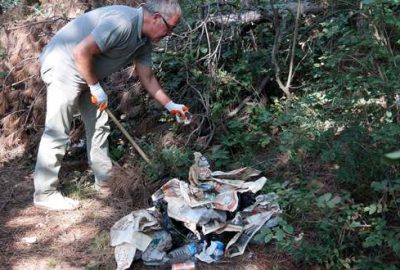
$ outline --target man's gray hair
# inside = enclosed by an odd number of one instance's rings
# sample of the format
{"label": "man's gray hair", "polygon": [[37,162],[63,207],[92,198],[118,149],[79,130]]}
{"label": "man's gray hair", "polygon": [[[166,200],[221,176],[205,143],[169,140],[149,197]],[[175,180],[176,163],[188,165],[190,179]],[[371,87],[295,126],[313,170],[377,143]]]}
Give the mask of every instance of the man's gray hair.
{"label": "man's gray hair", "polygon": [[159,13],[165,17],[168,20],[171,16],[176,14],[180,16],[182,11],[181,10],[180,6],[177,0],[149,0],[144,4],[144,8],[148,11],[152,13]]}

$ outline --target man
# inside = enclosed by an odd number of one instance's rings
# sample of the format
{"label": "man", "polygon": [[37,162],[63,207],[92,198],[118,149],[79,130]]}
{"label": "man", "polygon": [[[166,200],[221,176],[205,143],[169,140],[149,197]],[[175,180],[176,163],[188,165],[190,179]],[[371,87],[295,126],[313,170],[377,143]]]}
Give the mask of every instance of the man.
{"label": "man", "polygon": [[[89,164],[94,172],[96,188],[106,187],[112,165],[108,153],[108,145],[107,138],[109,134],[108,116],[104,110],[107,106],[108,101],[107,96],[99,81],[124,66],[134,61],[137,73],[142,84],[152,97],[172,113],[177,113],[183,116],[187,108],[183,105],[174,103],[163,90],[151,69],[151,42],[158,42],[164,37],[170,34],[180,20],[181,14],[180,6],[176,0],[150,0],[142,8],[134,8],[126,6],[111,6],[99,8],[84,14],[71,21],[59,31],[45,48],[40,56],[42,80],[47,84],[47,107],[45,127],[40,143],[34,175],[34,206],[50,210],[73,210],[79,207],[79,202],[63,196],[57,189],[60,163],[64,155],[74,111],[79,110],[85,126]],[[91,104],[91,99],[96,105]]]}

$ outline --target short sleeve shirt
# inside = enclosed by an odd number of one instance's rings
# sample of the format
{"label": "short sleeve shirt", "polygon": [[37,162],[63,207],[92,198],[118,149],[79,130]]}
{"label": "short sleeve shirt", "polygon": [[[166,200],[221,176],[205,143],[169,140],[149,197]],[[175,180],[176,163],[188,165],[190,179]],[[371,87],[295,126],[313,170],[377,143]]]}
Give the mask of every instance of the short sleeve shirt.
{"label": "short sleeve shirt", "polygon": [[142,36],[143,14],[143,9],[117,5],[99,8],[84,14],[71,21],[59,31],[45,48],[40,57],[42,69],[54,69],[53,75],[59,80],[80,83],[86,83],[83,79],[76,68],[73,58],[73,50],[75,46],[91,33],[101,51],[101,53],[95,57],[93,65],[98,79],[100,80],[134,61],[137,61],[149,67],[153,64],[151,58],[152,46],[150,40]]}

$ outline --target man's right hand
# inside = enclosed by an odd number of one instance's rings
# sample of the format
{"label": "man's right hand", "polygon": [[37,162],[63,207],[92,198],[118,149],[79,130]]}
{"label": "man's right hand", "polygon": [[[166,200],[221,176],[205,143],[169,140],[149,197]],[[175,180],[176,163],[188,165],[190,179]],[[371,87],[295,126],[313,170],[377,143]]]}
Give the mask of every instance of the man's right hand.
{"label": "man's right hand", "polygon": [[106,93],[102,87],[99,82],[93,85],[89,85],[90,91],[92,96],[91,97],[91,102],[96,105],[98,106],[100,111],[104,111],[108,106],[108,97]]}

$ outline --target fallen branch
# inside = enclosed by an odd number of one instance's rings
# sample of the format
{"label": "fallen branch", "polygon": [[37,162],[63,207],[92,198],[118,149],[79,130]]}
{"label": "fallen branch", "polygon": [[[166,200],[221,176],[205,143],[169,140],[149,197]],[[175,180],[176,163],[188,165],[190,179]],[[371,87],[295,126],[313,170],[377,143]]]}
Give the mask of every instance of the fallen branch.
{"label": "fallen branch", "polygon": [[239,13],[224,15],[216,15],[210,16],[207,22],[212,22],[218,25],[228,26],[231,23],[241,24],[245,24],[254,23],[259,21],[263,18],[260,12],[258,11],[246,11],[248,12]]}
{"label": "fallen branch", "polygon": [[[192,88],[199,96],[202,104],[206,112],[205,115],[207,116],[201,115],[201,120],[196,129],[193,130],[188,136],[188,138],[185,145],[187,145],[189,142],[191,138],[195,133],[199,133],[200,134],[202,126],[210,114],[209,107],[210,109],[209,100],[204,97],[197,88],[192,85],[188,82],[187,81],[188,86]],[[213,137],[214,136],[215,126],[212,122],[208,121],[210,125],[211,129],[205,148],[207,148]]]}
{"label": "fallen branch", "polygon": [[10,31],[26,27],[34,25],[43,23],[47,23],[54,22],[60,20],[70,21],[70,18],[60,17],[50,19],[41,21],[33,22],[21,25],[6,29],[8,30],[6,31]]}
{"label": "fallen branch", "polygon": [[[285,13],[289,12],[295,14],[300,6],[300,15],[311,14],[316,14],[321,12],[322,8],[318,5],[311,3],[307,1],[299,1],[299,3],[293,2],[294,3],[278,4],[274,5],[274,6],[261,11],[259,10],[253,10],[233,13],[227,14],[214,14],[207,17],[205,21],[218,25],[222,26],[226,26],[232,23],[239,25],[245,25],[253,23],[257,23],[263,21],[273,21],[276,11],[281,16],[285,16]],[[203,18],[205,17],[203,14]]]}

